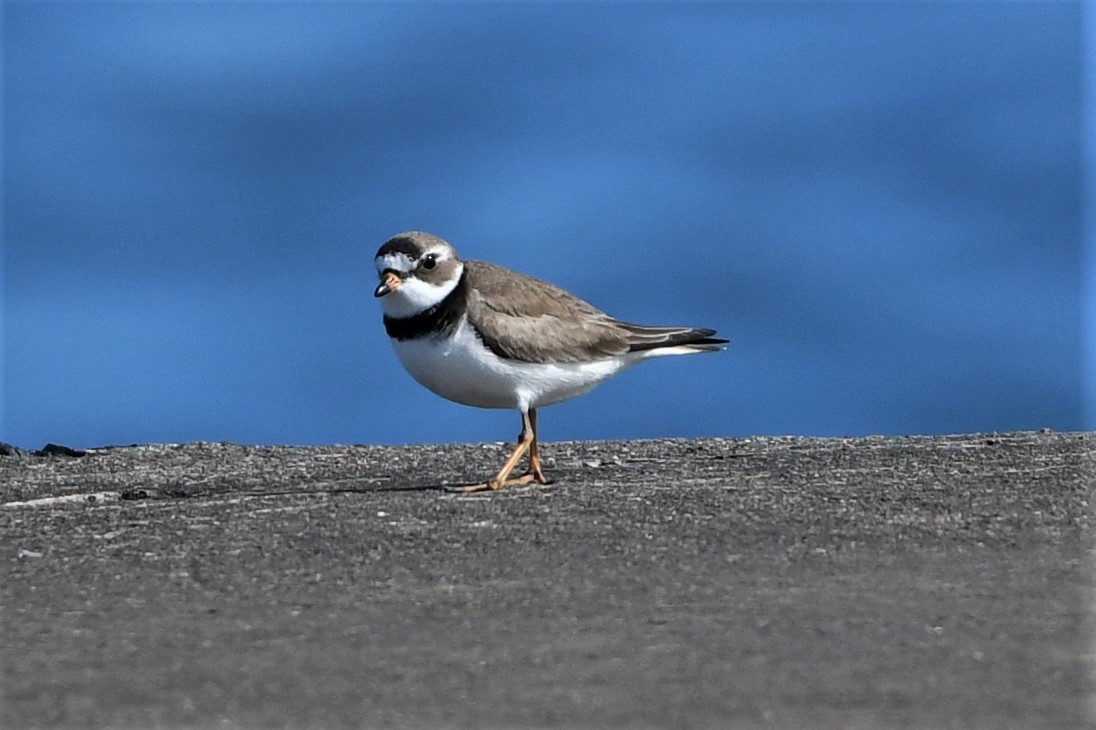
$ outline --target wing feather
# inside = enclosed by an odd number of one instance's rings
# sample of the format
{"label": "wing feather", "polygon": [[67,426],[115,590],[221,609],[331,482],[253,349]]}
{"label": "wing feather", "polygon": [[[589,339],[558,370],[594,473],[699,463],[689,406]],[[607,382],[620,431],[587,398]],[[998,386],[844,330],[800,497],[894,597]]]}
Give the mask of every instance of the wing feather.
{"label": "wing feather", "polygon": [[486,346],[501,357],[528,362],[580,362],[605,358],[628,352],[629,346],[626,334],[611,317],[592,305],[552,284],[484,262],[468,261],[464,264],[469,286],[468,317]]}
{"label": "wing feather", "polygon": [[527,362],[581,362],[602,359],[633,352],[685,345],[702,351],[723,349],[727,341],[713,338],[715,330],[684,327],[651,327],[620,322],[587,302],[552,284],[484,262],[466,261],[465,268],[468,286],[468,318],[485,345],[500,357]]}

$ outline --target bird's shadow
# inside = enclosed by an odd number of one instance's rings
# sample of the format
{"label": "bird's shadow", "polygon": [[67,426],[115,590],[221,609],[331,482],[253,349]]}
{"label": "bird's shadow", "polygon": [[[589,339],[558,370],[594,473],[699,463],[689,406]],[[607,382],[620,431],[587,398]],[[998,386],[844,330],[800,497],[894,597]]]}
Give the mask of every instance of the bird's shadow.
{"label": "bird's shadow", "polygon": [[452,485],[438,484],[412,484],[408,485],[395,485],[349,488],[325,490],[326,493],[336,494],[345,493],[353,493],[360,494],[384,492],[430,492],[432,491],[443,492],[450,490]]}
{"label": "bird's shadow", "polygon": [[[120,499],[128,501],[136,500],[191,499],[213,498],[228,495],[239,498],[297,497],[312,495],[334,495],[349,494],[362,495],[380,493],[427,493],[431,492],[456,495],[488,493],[493,490],[482,489],[483,484],[474,482],[465,483],[383,484],[366,482],[360,485],[352,486],[332,486],[307,489],[264,491],[217,492],[179,487],[155,488],[136,488],[123,490],[119,495]],[[468,487],[481,487],[481,489],[469,490]]]}
{"label": "bird's shadow", "polygon": [[[497,490],[486,488],[482,482],[468,482],[470,483],[421,484],[360,487],[355,487],[321,490],[324,494],[357,494],[380,493],[421,492],[435,492],[456,495],[479,495],[492,493],[500,491],[510,491],[544,485],[530,485],[512,486],[507,489]],[[554,479],[547,484],[554,484]]]}
{"label": "bird's shadow", "polygon": [[188,499],[214,498],[229,495],[239,498],[297,497],[315,495],[366,494],[386,492],[446,492],[452,490],[453,485],[435,484],[421,484],[417,485],[396,485],[382,486],[378,485],[292,490],[227,492],[219,493],[200,491],[193,491],[174,488],[158,489],[127,489],[120,493],[119,498],[127,501],[136,500]]}
{"label": "bird's shadow", "polygon": [[469,487],[480,486],[480,483],[471,482],[458,484],[448,483],[388,485],[383,486],[352,487],[318,490],[326,494],[357,494],[380,493],[420,492],[436,492],[450,494],[464,494],[473,493],[465,490]]}

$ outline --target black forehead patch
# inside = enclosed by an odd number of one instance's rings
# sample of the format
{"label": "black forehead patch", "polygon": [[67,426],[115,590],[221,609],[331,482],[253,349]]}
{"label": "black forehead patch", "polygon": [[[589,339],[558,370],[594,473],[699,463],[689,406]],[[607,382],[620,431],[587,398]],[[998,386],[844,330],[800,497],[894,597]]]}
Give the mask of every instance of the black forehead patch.
{"label": "black forehead patch", "polygon": [[422,246],[413,238],[409,236],[400,235],[389,240],[382,245],[374,258],[390,254],[399,253],[405,254],[412,261],[416,260],[423,250]]}

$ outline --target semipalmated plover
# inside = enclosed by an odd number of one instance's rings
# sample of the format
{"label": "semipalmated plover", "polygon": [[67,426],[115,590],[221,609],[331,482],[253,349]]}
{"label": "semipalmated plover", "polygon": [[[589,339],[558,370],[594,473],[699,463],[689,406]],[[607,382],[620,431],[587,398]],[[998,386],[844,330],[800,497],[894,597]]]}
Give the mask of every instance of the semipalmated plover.
{"label": "semipalmated plover", "polygon": [[[482,261],[462,261],[448,241],[426,233],[414,231],[399,234],[380,246],[374,261],[381,280],[373,295],[382,299],[385,327],[401,363],[416,381],[447,400],[483,408],[516,409],[522,414],[522,429],[514,451],[491,481],[459,490],[471,492],[533,482],[547,484],[538,451],[536,409],[580,396],[606,379],[642,361],[658,357],[724,350],[727,340],[713,338],[715,330],[684,327],[650,327],[621,322],[555,285]],[[530,453],[528,472],[512,480],[511,474],[526,452]]]}

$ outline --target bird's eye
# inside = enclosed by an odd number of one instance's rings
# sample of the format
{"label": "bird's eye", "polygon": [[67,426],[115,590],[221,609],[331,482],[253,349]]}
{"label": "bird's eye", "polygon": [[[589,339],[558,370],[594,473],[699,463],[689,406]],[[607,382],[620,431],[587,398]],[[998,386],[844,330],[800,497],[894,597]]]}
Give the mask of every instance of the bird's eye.
{"label": "bird's eye", "polygon": [[422,267],[427,270],[433,270],[437,263],[435,254],[428,254],[423,257],[422,263]]}

